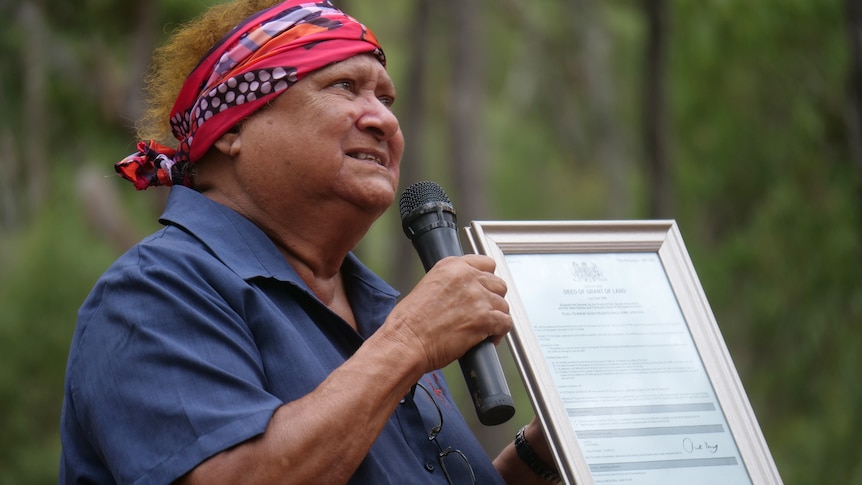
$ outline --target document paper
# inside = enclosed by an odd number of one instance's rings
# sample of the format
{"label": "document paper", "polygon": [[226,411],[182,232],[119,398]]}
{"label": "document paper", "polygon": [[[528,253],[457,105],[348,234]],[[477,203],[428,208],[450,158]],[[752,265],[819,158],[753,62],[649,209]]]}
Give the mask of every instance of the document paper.
{"label": "document paper", "polygon": [[596,484],[751,484],[750,479],[660,259],[657,253],[589,253],[585,254],[512,254],[504,256],[521,300]]}

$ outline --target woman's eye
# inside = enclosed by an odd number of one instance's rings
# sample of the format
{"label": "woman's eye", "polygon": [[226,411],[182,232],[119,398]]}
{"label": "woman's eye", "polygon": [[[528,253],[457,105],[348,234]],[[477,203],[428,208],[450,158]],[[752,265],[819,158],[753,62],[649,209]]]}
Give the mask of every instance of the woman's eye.
{"label": "woman's eye", "polygon": [[346,80],[342,80],[336,82],[331,85],[334,87],[336,87],[350,91],[352,91],[353,85],[352,81]]}

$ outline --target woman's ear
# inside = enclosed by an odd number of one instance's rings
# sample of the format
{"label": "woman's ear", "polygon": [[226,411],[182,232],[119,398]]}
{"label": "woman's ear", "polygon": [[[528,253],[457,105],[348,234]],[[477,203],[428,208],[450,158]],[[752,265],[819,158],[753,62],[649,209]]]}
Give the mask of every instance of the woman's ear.
{"label": "woman's ear", "polygon": [[239,125],[236,125],[217,139],[213,145],[213,147],[222,153],[230,157],[235,157],[239,154],[241,146],[241,134]]}

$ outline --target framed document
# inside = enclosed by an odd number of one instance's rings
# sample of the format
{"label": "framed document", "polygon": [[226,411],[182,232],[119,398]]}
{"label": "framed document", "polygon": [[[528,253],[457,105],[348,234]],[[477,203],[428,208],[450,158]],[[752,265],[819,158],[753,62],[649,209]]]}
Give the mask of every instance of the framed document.
{"label": "framed document", "polygon": [[497,272],[509,285],[508,299],[515,326],[507,338],[537,416],[543,426],[563,481],[577,485],[600,484],[781,484],[780,477],[674,221],[522,222],[474,222],[465,230],[475,253],[490,255],[497,263]]}

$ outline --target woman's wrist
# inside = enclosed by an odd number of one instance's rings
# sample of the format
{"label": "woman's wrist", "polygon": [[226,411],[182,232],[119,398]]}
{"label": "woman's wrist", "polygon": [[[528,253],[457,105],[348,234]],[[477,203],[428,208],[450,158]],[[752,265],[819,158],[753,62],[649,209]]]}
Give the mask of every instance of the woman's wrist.
{"label": "woman's wrist", "polygon": [[520,459],[535,473],[548,482],[557,483],[561,482],[560,477],[554,466],[548,464],[547,460],[542,458],[531,445],[526,436],[527,426],[523,426],[517,433],[514,442],[515,451]]}

